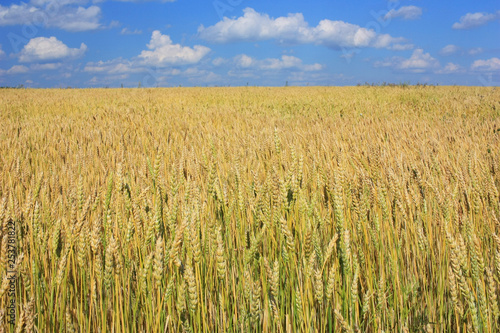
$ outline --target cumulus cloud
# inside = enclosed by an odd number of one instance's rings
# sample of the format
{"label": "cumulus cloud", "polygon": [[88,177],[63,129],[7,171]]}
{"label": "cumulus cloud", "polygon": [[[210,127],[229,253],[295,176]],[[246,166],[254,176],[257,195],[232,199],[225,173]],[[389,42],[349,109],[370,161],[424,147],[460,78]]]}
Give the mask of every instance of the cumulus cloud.
{"label": "cumulus cloud", "polygon": [[79,6],[78,7],[70,5],[81,2],[67,0],[58,2],[52,1],[37,0],[29,4],[22,2],[19,5],[15,4],[8,6],[0,6],[0,26],[19,25],[25,24],[30,25],[58,28],[69,31],[81,31],[94,30],[101,27],[99,21],[101,14],[101,9],[96,6],[91,6],[87,8]]}
{"label": "cumulus cloud", "polygon": [[439,54],[443,56],[460,55],[468,55],[473,56],[484,52],[484,49],[480,47],[472,48],[469,49],[460,47],[452,44],[448,45],[447,45],[440,50]]}
{"label": "cumulus cloud", "polygon": [[475,47],[477,48],[472,48],[468,50],[468,54],[471,55],[476,55],[481,53],[484,52],[483,48],[479,47]]}
{"label": "cumulus cloud", "polygon": [[413,53],[411,57],[402,61],[399,65],[400,69],[416,71],[419,71],[437,67],[439,66],[439,62],[428,53],[424,53],[423,49],[416,49]]}
{"label": "cumulus cloud", "polygon": [[127,60],[120,58],[106,61],[91,62],[87,63],[83,70],[85,72],[101,73],[112,74],[120,74],[145,71],[143,68],[135,67],[132,61]]}
{"label": "cumulus cloud", "polygon": [[56,3],[60,5],[67,5],[71,4],[84,5],[90,2],[94,3],[98,3],[107,1],[126,2],[132,2],[136,3],[147,2],[162,2],[164,3],[169,2],[173,2],[176,0],[31,0],[30,2],[35,5],[43,5],[51,3]]}
{"label": "cumulus cloud", "polygon": [[454,23],[452,26],[453,29],[469,29],[481,26],[487,24],[488,22],[500,19],[500,10],[495,13],[486,13],[482,12],[472,13],[468,13],[460,18],[459,22]]}
{"label": "cumulus cloud", "polygon": [[392,46],[388,47],[388,49],[396,51],[401,51],[410,50],[414,48],[414,45],[412,44],[393,44]]}
{"label": "cumulus cloud", "polygon": [[136,57],[129,59],[118,58],[106,61],[88,62],[83,69],[84,72],[115,76],[133,73],[142,73],[154,71],[155,77],[167,73],[170,75],[175,75],[174,71],[182,72],[176,68],[168,68],[168,67],[194,64],[199,62],[210,50],[209,48],[197,45],[192,48],[173,43],[168,35],[163,35],[158,31],[154,31],[150,41],[147,45],[148,50],[144,50]]}
{"label": "cumulus cloud", "polygon": [[60,59],[75,58],[82,56],[88,48],[83,42],[80,46],[80,48],[70,48],[55,37],[45,38],[47,37],[38,37],[30,40],[27,45],[25,45],[19,55],[19,62],[35,62],[39,61],[41,62]]}
{"label": "cumulus cloud", "polygon": [[212,62],[212,64],[215,66],[220,66],[225,64],[229,61],[227,59],[220,57],[215,58]]}
{"label": "cumulus cloud", "polygon": [[439,53],[443,56],[448,56],[456,53],[460,51],[460,49],[458,46],[451,44],[449,44],[442,48]]}
{"label": "cumulus cloud", "polygon": [[41,6],[49,4],[53,4],[61,6],[68,5],[84,5],[90,2],[88,1],[90,0],[32,0],[29,2],[33,5],[37,6]]}
{"label": "cumulus cloud", "polygon": [[49,24],[49,26],[60,28],[64,30],[71,31],[83,31],[94,30],[100,28],[99,20],[101,13],[101,9],[96,6],[91,6],[87,8],[79,7],[75,9],[73,8],[68,8],[65,10],[61,11],[61,17],[56,20],[52,20]]}
{"label": "cumulus cloud", "polygon": [[177,0],[114,0],[112,1],[127,2],[133,2],[137,3],[144,2],[152,2],[156,1],[157,2],[162,2],[164,3],[169,2],[173,2]]}
{"label": "cumulus cloud", "polygon": [[5,72],[8,74],[23,74],[28,72],[29,70],[26,66],[22,65],[15,65],[10,68],[10,69]]}
{"label": "cumulus cloud", "polygon": [[413,72],[414,73],[423,73],[428,71],[439,67],[439,61],[431,56],[429,53],[425,53],[422,49],[415,49],[412,54],[410,58],[394,57],[390,59],[383,61],[379,61],[374,63],[375,67],[390,67],[397,70]]}
{"label": "cumulus cloud", "polygon": [[[261,69],[270,70],[279,70],[291,68],[299,68],[303,67],[302,62],[302,60],[296,57],[292,56],[282,55],[281,59],[273,58],[269,58],[263,61],[261,65],[260,66]],[[319,69],[321,69],[321,65],[317,64],[319,65]]]}
{"label": "cumulus cloud", "polygon": [[129,74],[121,74],[119,75],[112,75],[98,76],[94,76],[89,80],[87,82],[88,85],[93,86],[105,86],[116,85],[120,83],[121,83],[128,78],[129,78]]}
{"label": "cumulus cloud", "polygon": [[258,60],[249,56],[245,54],[241,54],[233,58],[235,65],[240,68],[250,69],[250,68],[254,69],[272,71],[277,71],[285,69],[296,69],[304,71],[317,71],[323,69],[323,65],[319,64],[306,65],[302,63],[302,60],[294,56],[284,55],[279,58],[270,58]]}
{"label": "cumulus cloud", "polygon": [[441,74],[448,74],[461,73],[465,72],[465,69],[461,66],[457,64],[449,62],[449,63],[446,64],[444,68],[441,69],[436,71],[436,73]]}
{"label": "cumulus cloud", "polygon": [[243,55],[236,56],[234,59],[237,66],[242,68],[246,68],[253,67],[256,60],[251,57],[247,55],[243,54]]}
{"label": "cumulus cloud", "polygon": [[194,67],[190,67],[183,71],[178,70],[174,71],[171,71],[170,75],[174,75],[181,76],[188,79],[188,81],[192,83],[197,85],[215,82],[220,80],[221,78],[219,75],[210,71]]}
{"label": "cumulus cloud", "polygon": [[477,60],[472,63],[471,68],[471,69],[475,71],[492,72],[496,72],[500,71],[500,59],[498,58],[494,57],[486,60]]}
{"label": "cumulus cloud", "polygon": [[196,44],[193,48],[178,44],[174,44],[168,35],[163,35],[157,30],[152,33],[151,41],[147,46],[149,50],[143,50],[138,57],[142,60],[143,64],[151,66],[161,66],[174,65],[193,64],[199,62],[202,58],[210,52],[210,48]]}
{"label": "cumulus cloud", "polygon": [[244,54],[234,57],[233,61],[237,68],[247,69],[254,69],[261,70],[276,71],[286,69],[296,69],[306,71],[317,71],[323,69],[322,65],[317,63],[309,65],[303,64],[302,60],[296,57],[292,56],[284,55],[280,58],[270,58],[259,60]]}
{"label": "cumulus cloud", "polygon": [[341,21],[334,21],[326,19],[320,21],[316,27],[309,26],[301,13],[290,14],[285,17],[272,18],[268,15],[259,13],[251,8],[245,8],[243,17],[235,18],[224,18],[213,26],[205,27],[201,25],[198,29],[199,37],[210,42],[219,43],[226,43],[242,41],[253,41],[274,40],[280,43],[301,44],[313,44],[324,45],[333,49],[370,47],[381,48],[388,48],[397,43],[405,43],[405,38],[395,38],[387,34],[378,34],[374,30],[363,28],[357,25]]}
{"label": "cumulus cloud", "polygon": [[422,10],[420,7],[414,6],[403,6],[397,9],[392,9],[384,16],[384,20],[388,20],[396,18],[400,18],[404,20],[413,20],[418,19],[420,18],[422,14]]}
{"label": "cumulus cloud", "polygon": [[14,4],[8,7],[0,6],[0,26],[14,25],[19,24],[28,23],[33,16],[35,12],[39,10],[39,9],[29,5],[25,3],[21,3],[20,5]]}
{"label": "cumulus cloud", "polygon": [[62,65],[62,63],[48,63],[44,64],[33,64],[29,67],[33,70],[41,71],[46,70],[54,70],[59,69]]}
{"label": "cumulus cloud", "polygon": [[121,34],[124,35],[135,35],[142,34],[142,30],[137,29],[133,30],[131,30],[127,28],[123,28],[121,31]]}
{"label": "cumulus cloud", "polygon": [[[224,43],[245,40],[252,40],[254,41],[272,39],[290,40],[297,40],[301,42],[311,42],[313,36],[308,36],[310,29],[304,19],[302,14],[289,14],[288,17],[280,17],[276,19],[272,19],[266,14],[261,14],[250,8],[245,8],[243,16],[236,19],[232,19],[225,17],[213,26],[207,27],[199,26],[198,31],[201,38],[212,42]],[[301,32],[301,34],[296,33]]]}

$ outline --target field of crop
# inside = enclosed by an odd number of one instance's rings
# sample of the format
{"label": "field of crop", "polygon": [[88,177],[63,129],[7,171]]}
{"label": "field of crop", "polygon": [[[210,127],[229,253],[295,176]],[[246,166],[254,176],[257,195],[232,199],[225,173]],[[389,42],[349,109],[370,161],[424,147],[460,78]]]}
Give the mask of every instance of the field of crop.
{"label": "field of crop", "polygon": [[494,332],[500,330],[500,90],[495,88],[445,87],[245,88],[96,89],[82,90],[0,90],[0,252],[0,332],[298,332],[451,332]]}

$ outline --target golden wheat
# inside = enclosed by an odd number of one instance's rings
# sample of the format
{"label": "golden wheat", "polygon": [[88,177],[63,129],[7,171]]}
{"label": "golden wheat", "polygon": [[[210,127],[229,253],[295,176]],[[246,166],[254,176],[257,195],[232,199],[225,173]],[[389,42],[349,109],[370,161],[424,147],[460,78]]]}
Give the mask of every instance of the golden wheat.
{"label": "golden wheat", "polygon": [[[500,90],[487,87],[393,87],[214,88],[58,90],[0,90],[0,278],[0,331],[161,332],[267,331],[456,332],[495,332],[499,330],[500,234]],[[15,299],[15,323],[11,326],[8,305]]]}

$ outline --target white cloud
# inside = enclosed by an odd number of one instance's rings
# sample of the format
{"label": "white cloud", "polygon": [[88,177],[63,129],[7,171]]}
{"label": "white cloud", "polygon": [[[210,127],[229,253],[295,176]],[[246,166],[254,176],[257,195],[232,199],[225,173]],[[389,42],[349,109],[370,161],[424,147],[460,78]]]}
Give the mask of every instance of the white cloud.
{"label": "white cloud", "polygon": [[269,58],[261,60],[256,59],[244,54],[234,57],[233,60],[234,64],[238,67],[244,69],[253,69],[271,71],[277,71],[285,69],[296,69],[304,71],[317,71],[323,69],[322,65],[317,63],[309,65],[303,64],[302,60],[296,57],[292,56],[284,55],[280,58]]}
{"label": "white cloud", "polygon": [[66,8],[65,10],[61,10],[61,16],[56,20],[51,20],[49,26],[60,28],[64,30],[71,31],[82,31],[93,30],[97,29],[101,27],[99,20],[101,13],[101,9],[96,6],[91,6],[87,8],[79,7],[75,9],[73,8]]}
{"label": "white cloud", "polygon": [[301,13],[290,14],[285,17],[272,18],[268,15],[259,13],[251,8],[245,8],[243,16],[233,19],[225,17],[213,26],[207,27],[201,25],[198,29],[199,37],[210,42],[221,43],[227,43],[241,41],[275,40],[280,43],[303,44],[313,44],[324,45],[335,49],[365,47],[388,48],[397,43],[403,43],[405,39],[392,37],[387,34],[377,34],[374,30],[363,28],[357,25],[341,21],[321,20],[316,27],[310,27]]}
{"label": "white cloud", "polygon": [[447,45],[440,50],[439,54],[443,56],[448,56],[457,53],[460,49],[461,48],[457,46],[452,44],[448,44],[450,45]]}
{"label": "white cloud", "polygon": [[375,67],[390,67],[397,70],[413,72],[414,73],[423,73],[428,71],[439,67],[439,61],[431,56],[429,53],[424,53],[423,49],[415,49],[412,54],[410,58],[394,57],[390,59],[383,61],[379,61],[374,63]]}
{"label": "white cloud", "polygon": [[305,65],[302,64],[302,60],[296,57],[292,56],[282,55],[281,59],[271,58],[263,60],[260,65],[260,69],[271,70],[279,70],[292,68],[296,68],[310,71],[323,69],[322,68],[321,64]]}
{"label": "white cloud", "polygon": [[[319,82],[319,77],[316,75],[325,74],[323,70],[324,66],[318,63],[310,64],[306,64],[300,59],[294,56],[288,55],[283,55],[278,58],[272,58],[258,59],[246,54],[240,54],[230,59],[218,58],[216,63],[226,65],[227,72],[224,78],[231,80],[236,79],[239,84],[244,84],[243,80],[259,80],[260,84],[276,84],[276,80],[283,84],[287,79],[296,82],[296,80],[292,80],[292,76],[300,76],[309,78],[310,81]],[[318,80],[312,80],[314,76]]]}
{"label": "white cloud", "polygon": [[95,76],[91,78],[88,82],[88,83],[92,84],[96,84],[100,83],[100,80],[96,77],[98,76]]}
{"label": "white cloud", "polygon": [[287,79],[291,85],[307,85],[311,84],[316,85],[340,85],[351,84],[354,77],[341,74],[336,74],[320,72],[293,72],[288,75]]}
{"label": "white cloud", "polygon": [[60,63],[47,63],[45,64],[33,64],[29,67],[33,70],[41,70],[39,71],[48,70],[54,70],[58,69],[63,65]]}
{"label": "white cloud", "polygon": [[103,73],[110,74],[119,74],[137,72],[141,72],[145,70],[135,66],[131,61],[125,60],[121,58],[117,58],[117,59],[106,61],[91,62],[87,63],[83,70],[85,72]]}
{"label": "white cloud", "polygon": [[171,68],[159,70],[155,78],[154,85],[163,86],[172,85],[174,81],[180,78],[188,81],[191,85],[198,86],[213,83],[221,80],[222,79],[219,75],[208,70],[202,69],[195,67],[189,67],[184,70],[182,70],[175,68]]}
{"label": "white cloud", "polygon": [[483,48],[479,47],[475,48],[471,48],[468,52],[469,55],[476,55],[481,53],[484,52]]}
{"label": "white cloud", "polygon": [[457,55],[476,55],[481,53],[484,52],[484,49],[480,47],[472,48],[468,49],[464,49],[458,46],[452,44],[448,45],[447,45],[440,50],[439,54],[443,56]]}
{"label": "white cloud", "polygon": [[468,13],[460,18],[459,22],[454,23],[452,26],[453,29],[469,29],[481,26],[486,24],[491,21],[495,20],[500,19],[500,10],[495,13],[485,13],[481,12],[473,13]]}
{"label": "white cloud", "polygon": [[215,73],[207,70],[199,69],[195,67],[191,67],[183,71],[176,71],[171,75],[179,75],[186,78],[193,84],[199,85],[208,83],[215,82],[221,79],[221,77]]}
{"label": "white cloud", "polygon": [[401,69],[416,71],[419,71],[437,67],[439,66],[439,62],[428,53],[424,53],[423,49],[416,49],[410,58],[403,61],[399,65]]}
{"label": "white cloud", "polygon": [[[163,2],[161,3],[173,2],[177,0],[113,0],[111,1],[126,2],[133,2],[137,3],[144,2]],[[102,0],[103,1],[105,0]]]}
{"label": "white cloud", "polygon": [[357,51],[359,50],[354,50],[356,51],[344,52],[339,56],[342,58],[347,59],[347,61],[349,61],[355,57],[355,56],[358,52]]}
{"label": "white cloud", "polygon": [[101,27],[99,21],[101,14],[101,9],[96,6],[91,6],[87,8],[72,6],[72,4],[83,3],[86,1],[77,1],[73,0],[57,1],[36,0],[29,4],[22,2],[20,5],[14,4],[5,7],[0,5],[0,26],[19,25],[25,24],[37,26],[54,27],[69,31],[81,31],[94,30]]}
{"label": "white cloud", "polygon": [[173,44],[169,36],[162,34],[157,30],[152,33],[151,42],[146,46],[150,49],[142,51],[139,57],[144,65],[153,66],[181,65],[184,64],[193,64],[198,62],[206,55],[210,52],[210,48],[200,45],[196,45],[192,48],[178,44]]}
{"label": "white cloud", "polygon": [[37,6],[41,6],[49,4],[58,5],[56,6],[71,5],[83,5],[87,4],[90,0],[32,0],[29,2],[33,5]]}
{"label": "white cloud", "polygon": [[255,62],[255,59],[247,55],[243,54],[243,55],[236,56],[234,59],[237,66],[240,67],[244,68],[248,68],[253,66]]}
{"label": "white cloud", "polygon": [[150,42],[147,46],[149,50],[143,50],[139,56],[128,59],[118,58],[108,61],[88,62],[83,69],[84,72],[93,73],[97,73],[103,75],[116,75],[134,73],[151,72],[153,69],[155,77],[163,74],[167,71],[180,71],[177,69],[161,69],[155,67],[163,67],[192,64],[199,62],[210,50],[209,48],[197,45],[192,48],[173,43],[168,35],[163,35],[158,31],[154,31],[151,38]]}
{"label": "white cloud", "polygon": [[461,66],[457,64],[449,62],[450,63],[447,63],[445,67],[441,69],[436,71],[436,73],[441,74],[448,74],[461,73],[465,72],[465,69]]}
{"label": "white cloud", "polygon": [[[244,40],[265,40],[270,39],[297,40],[311,39],[313,36],[306,36],[310,29],[304,19],[302,14],[289,14],[288,17],[280,17],[276,19],[272,19],[266,14],[261,14],[250,8],[245,8],[243,16],[236,19],[230,19],[225,17],[213,26],[207,28],[200,26],[198,30],[200,37],[209,41],[223,43]],[[296,35],[300,30],[303,34]]]}
{"label": "white cloud", "polygon": [[121,23],[117,20],[112,20],[108,26],[106,27],[109,28],[117,28],[121,26]]}
{"label": "white cloud", "polygon": [[392,46],[388,47],[388,49],[397,51],[401,51],[410,50],[414,48],[414,45],[412,44],[393,44]]}
{"label": "white cloud", "polygon": [[26,66],[22,65],[15,65],[10,68],[10,69],[5,72],[8,74],[23,74],[28,72],[29,70]]}
{"label": "white cloud", "polygon": [[137,29],[133,30],[133,31],[127,28],[124,28],[121,30],[121,34],[124,35],[135,35],[142,34],[142,30]]}
{"label": "white cloud", "polygon": [[389,20],[395,18],[401,18],[405,20],[413,20],[418,19],[420,18],[422,14],[422,10],[420,7],[414,6],[403,6],[398,9],[392,9],[384,16],[384,20]]}
{"label": "white cloud", "polygon": [[308,65],[304,65],[303,67],[304,71],[318,71],[323,69],[324,67],[324,66],[318,63],[314,63],[316,64]]}
{"label": "white cloud", "polygon": [[493,58],[485,60],[477,60],[472,63],[471,68],[473,70],[478,71],[491,72],[495,72],[500,71],[500,59],[495,57],[493,57]]}
{"label": "white cloud", "polygon": [[101,3],[106,1],[127,2],[133,2],[137,3],[146,2],[162,2],[164,3],[169,2],[173,2],[176,0],[32,0],[29,2],[35,5],[39,5],[39,6],[51,3],[55,3],[59,5],[67,5],[71,4],[84,5],[90,2],[94,3]]}
{"label": "white cloud", "polygon": [[[137,87],[137,81],[135,82],[131,85],[132,82],[127,79],[131,76],[128,74],[121,74],[111,75],[108,74],[104,75],[94,76],[86,83],[92,86],[115,86],[115,87],[128,81],[128,86],[135,87]],[[142,86],[146,86],[145,82],[141,82]],[[152,86],[153,85],[146,85],[148,86]]]}
{"label": "white cloud", "polygon": [[217,57],[219,58],[215,58],[212,62],[213,65],[216,66],[220,66],[227,63],[228,62],[227,59],[221,58],[223,57]]}
{"label": "white cloud", "polygon": [[70,48],[55,37],[45,38],[47,37],[38,37],[30,40],[20,53],[19,56],[19,62],[26,62],[47,61],[68,58],[76,58],[82,56],[88,48],[83,42],[80,46],[80,48]]}
{"label": "white cloud", "polygon": [[1,59],[4,55],[5,57],[5,53],[2,48],[2,46],[0,43],[0,57]]}
{"label": "white cloud", "polygon": [[40,9],[29,5],[25,3],[21,3],[20,5],[13,4],[9,7],[5,7],[0,5],[0,26],[14,25],[19,24],[28,23],[32,20],[33,16],[36,12],[40,10]]}

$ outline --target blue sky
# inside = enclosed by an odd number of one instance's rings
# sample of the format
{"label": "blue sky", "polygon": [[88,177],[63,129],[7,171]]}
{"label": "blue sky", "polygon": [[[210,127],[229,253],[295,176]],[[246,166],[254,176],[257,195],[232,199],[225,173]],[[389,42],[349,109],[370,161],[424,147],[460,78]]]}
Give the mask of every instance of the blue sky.
{"label": "blue sky", "polygon": [[500,4],[497,0],[479,1],[374,0],[350,1],[313,0],[309,1],[211,0],[6,0],[0,6],[0,86],[53,87],[123,87],[192,86],[262,85],[269,86],[298,85],[355,85],[359,83],[405,82],[418,83],[499,86],[500,79]]}

